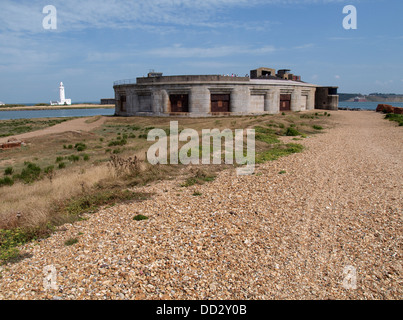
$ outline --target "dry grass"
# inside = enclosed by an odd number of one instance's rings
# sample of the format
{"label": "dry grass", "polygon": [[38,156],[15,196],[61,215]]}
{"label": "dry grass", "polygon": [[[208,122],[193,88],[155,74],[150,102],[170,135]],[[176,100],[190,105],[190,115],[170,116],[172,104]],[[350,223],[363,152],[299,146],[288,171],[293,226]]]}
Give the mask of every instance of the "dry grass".
{"label": "dry grass", "polygon": [[31,185],[19,183],[7,188],[0,188],[0,197],[2,200],[0,207],[0,229],[10,228],[18,226],[31,227],[35,227],[46,224],[51,218],[55,204],[60,202],[80,195],[91,190],[103,179],[107,179],[112,176],[108,167],[105,164],[84,170],[77,168],[65,171],[55,176],[52,180],[46,179],[38,181]]}

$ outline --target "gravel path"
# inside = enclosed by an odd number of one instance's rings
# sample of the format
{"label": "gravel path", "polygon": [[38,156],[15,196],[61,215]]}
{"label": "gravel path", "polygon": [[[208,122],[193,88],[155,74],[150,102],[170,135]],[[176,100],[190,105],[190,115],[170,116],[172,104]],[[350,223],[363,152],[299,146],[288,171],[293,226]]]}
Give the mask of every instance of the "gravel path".
{"label": "gravel path", "polygon": [[[90,216],[88,220],[65,226],[50,238],[24,247],[23,251],[31,256],[13,265],[4,266],[0,283],[0,299],[266,299],[402,299],[402,279],[403,147],[403,130],[374,112],[358,112],[340,111],[331,113],[335,127],[302,142],[308,149],[304,152],[261,165],[253,176],[238,176],[232,171],[221,172],[215,181],[204,185],[180,188],[177,181],[168,181],[141,189],[158,193],[153,199],[145,202],[108,208]],[[53,266],[56,274],[54,289],[44,287],[44,270],[45,266]],[[64,241],[70,237],[78,237],[79,243],[66,248]],[[149,216],[149,220],[135,221],[131,218],[138,214]],[[195,191],[201,192],[202,196],[192,196]]]}

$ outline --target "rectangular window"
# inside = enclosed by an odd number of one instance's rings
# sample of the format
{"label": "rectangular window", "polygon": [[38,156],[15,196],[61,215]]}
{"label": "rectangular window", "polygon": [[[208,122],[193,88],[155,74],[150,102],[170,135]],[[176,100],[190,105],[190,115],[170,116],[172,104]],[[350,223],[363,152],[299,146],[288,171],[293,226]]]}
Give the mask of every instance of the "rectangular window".
{"label": "rectangular window", "polygon": [[178,113],[189,112],[189,99],[188,94],[171,94],[170,96],[171,110],[172,113]]}
{"label": "rectangular window", "polygon": [[215,113],[226,112],[230,112],[230,94],[211,94],[211,112]]}

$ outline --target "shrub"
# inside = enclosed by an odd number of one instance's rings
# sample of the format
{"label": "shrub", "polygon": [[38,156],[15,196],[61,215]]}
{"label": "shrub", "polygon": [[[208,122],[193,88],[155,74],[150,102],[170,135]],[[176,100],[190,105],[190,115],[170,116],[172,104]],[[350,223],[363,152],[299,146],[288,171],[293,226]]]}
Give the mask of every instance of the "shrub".
{"label": "shrub", "polygon": [[49,166],[44,169],[44,173],[48,175],[52,173],[53,173],[54,169],[54,166]]}
{"label": "shrub", "polygon": [[7,167],[5,170],[4,174],[7,175],[12,175],[14,171],[12,167]]}
{"label": "shrub", "polygon": [[64,158],[60,156],[56,158],[56,163],[58,163],[62,162]]}
{"label": "shrub", "polygon": [[12,186],[14,184],[14,180],[13,179],[9,177],[4,177],[6,178],[0,179],[0,187],[3,186]]}
{"label": "shrub", "polygon": [[28,184],[40,179],[41,169],[40,167],[33,163],[27,162],[25,164],[26,166],[22,171],[20,175],[17,175],[17,177],[25,183]]}
{"label": "shrub", "polygon": [[75,149],[79,152],[81,152],[87,149],[87,146],[83,143],[78,143],[75,145]]}
{"label": "shrub", "polygon": [[313,129],[318,130],[323,130],[323,127],[322,127],[318,125],[313,125]]}
{"label": "shrub", "polygon": [[30,232],[17,228],[12,230],[6,230],[0,229],[0,262],[4,263],[14,259],[18,258],[20,253],[17,247],[23,245],[31,240],[35,238],[34,234]]}
{"label": "shrub", "polygon": [[286,136],[298,136],[302,134],[298,131],[298,130],[293,127],[289,127],[286,132]]}
{"label": "shrub", "polygon": [[89,161],[90,158],[88,154],[84,154],[83,156],[83,160],[85,161]]}
{"label": "shrub", "polygon": [[140,215],[135,215],[137,216],[133,217],[133,220],[138,221],[146,220],[150,219],[146,216],[142,215],[138,214]]}
{"label": "shrub", "polygon": [[70,161],[74,162],[78,162],[80,159],[80,157],[76,155],[70,155],[67,159]]}
{"label": "shrub", "polygon": [[115,146],[123,146],[127,144],[127,140],[125,139],[119,139],[121,137],[118,137],[118,139],[110,142],[109,142],[108,146],[110,147]]}
{"label": "shrub", "polygon": [[60,162],[62,163],[59,163],[58,167],[59,169],[63,169],[66,168],[66,164],[64,162]]}
{"label": "shrub", "polygon": [[78,239],[76,238],[71,238],[69,239],[64,242],[65,246],[71,246],[77,243],[78,243]]}

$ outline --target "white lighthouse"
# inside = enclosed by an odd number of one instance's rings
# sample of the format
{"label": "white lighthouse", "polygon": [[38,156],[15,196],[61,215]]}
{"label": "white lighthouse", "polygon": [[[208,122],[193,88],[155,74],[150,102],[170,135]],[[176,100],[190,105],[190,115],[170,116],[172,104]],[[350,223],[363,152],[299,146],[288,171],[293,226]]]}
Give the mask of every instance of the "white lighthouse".
{"label": "white lighthouse", "polygon": [[53,105],[71,105],[71,99],[65,99],[65,89],[63,83],[64,82],[61,82],[59,88],[59,101],[53,102],[52,100],[50,104]]}

